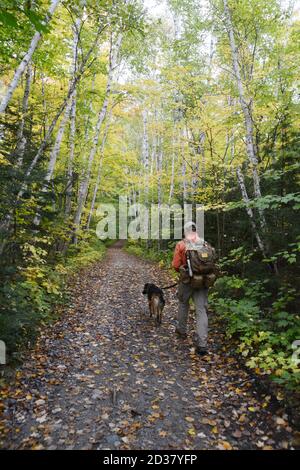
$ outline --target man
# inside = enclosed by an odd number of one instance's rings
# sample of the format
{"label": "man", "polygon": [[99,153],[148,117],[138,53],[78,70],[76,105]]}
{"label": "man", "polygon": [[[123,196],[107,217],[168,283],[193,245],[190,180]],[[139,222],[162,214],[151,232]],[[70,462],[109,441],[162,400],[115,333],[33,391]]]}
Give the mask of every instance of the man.
{"label": "man", "polygon": [[[190,298],[192,297],[196,307],[197,337],[196,352],[201,356],[207,355],[207,346],[208,324],[207,312],[208,290],[204,282],[200,287],[194,284],[192,275],[189,262],[188,264],[187,253],[187,248],[192,246],[203,247],[207,247],[214,256],[214,250],[202,239],[198,236],[195,223],[189,221],[184,227],[185,238],[177,243],[174,254],[172,266],[176,271],[180,273],[177,296],[178,296],[179,304],[176,333],[182,337],[186,337],[186,333]],[[205,276],[197,276],[202,278]]]}

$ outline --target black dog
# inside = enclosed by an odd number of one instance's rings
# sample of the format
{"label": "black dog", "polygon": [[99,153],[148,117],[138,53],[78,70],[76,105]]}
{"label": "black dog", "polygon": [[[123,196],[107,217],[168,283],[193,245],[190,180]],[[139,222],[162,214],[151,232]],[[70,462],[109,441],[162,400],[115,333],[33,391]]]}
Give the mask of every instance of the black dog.
{"label": "black dog", "polygon": [[147,295],[149,304],[150,316],[151,318],[153,314],[155,317],[156,325],[161,324],[162,320],[162,312],[165,305],[165,302],[162,289],[161,289],[154,284],[146,283],[144,287],[142,294]]}

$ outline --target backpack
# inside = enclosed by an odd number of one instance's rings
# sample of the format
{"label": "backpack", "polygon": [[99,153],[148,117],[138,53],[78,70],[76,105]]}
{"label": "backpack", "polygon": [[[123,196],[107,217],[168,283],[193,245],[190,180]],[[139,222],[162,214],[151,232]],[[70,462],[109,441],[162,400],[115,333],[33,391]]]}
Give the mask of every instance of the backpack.
{"label": "backpack", "polygon": [[207,287],[211,287],[214,283],[216,279],[217,268],[215,262],[215,251],[213,247],[209,244],[205,242],[192,243],[186,240],[185,242],[186,248],[186,254],[189,272],[190,280],[192,287],[196,288]]}
{"label": "backpack", "polygon": [[188,261],[190,261],[190,264],[193,274],[209,274],[214,273],[216,269],[215,262],[215,251],[213,247],[206,242],[202,243],[192,243],[188,241],[185,241],[186,249],[186,256]]}

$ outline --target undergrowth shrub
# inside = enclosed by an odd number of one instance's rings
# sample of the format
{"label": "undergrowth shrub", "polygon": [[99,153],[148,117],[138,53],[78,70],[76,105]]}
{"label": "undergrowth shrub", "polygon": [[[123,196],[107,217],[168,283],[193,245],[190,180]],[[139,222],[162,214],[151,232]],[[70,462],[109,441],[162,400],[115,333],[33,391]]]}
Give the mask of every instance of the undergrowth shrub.
{"label": "undergrowth shrub", "polygon": [[268,291],[268,281],[243,279],[233,276],[225,276],[217,280],[213,293],[210,297],[210,302],[216,312],[225,323],[226,327],[226,335],[235,342],[237,351],[245,358],[246,365],[259,374],[268,374],[275,381],[291,389],[296,389],[300,384],[300,353],[298,360],[295,351],[295,341],[300,339],[300,316],[288,311],[289,303],[295,299],[295,289],[287,285],[280,288],[275,299],[271,300],[268,307],[264,307],[266,299],[271,297]]}
{"label": "undergrowth shrub", "polygon": [[89,236],[76,246],[72,246],[65,257],[58,255],[52,263],[46,262],[47,256],[47,251],[29,244],[23,248],[26,256],[26,262],[22,267],[10,268],[2,273],[1,277],[0,300],[0,339],[5,342],[8,354],[8,360],[18,359],[23,346],[30,346],[36,338],[40,326],[52,321],[57,314],[54,307],[66,301],[65,287],[68,276],[78,270],[100,259],[104,255],[105,245],[95,237]]}

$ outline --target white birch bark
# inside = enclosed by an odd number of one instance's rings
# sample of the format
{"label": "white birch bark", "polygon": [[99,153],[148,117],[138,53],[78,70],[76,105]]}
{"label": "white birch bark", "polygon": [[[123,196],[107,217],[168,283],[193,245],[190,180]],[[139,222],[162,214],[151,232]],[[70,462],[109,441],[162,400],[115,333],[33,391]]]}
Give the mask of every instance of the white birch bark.
{"label": "white birch bark", "polygon": [[72,98],[71,110],[70,115],[70,150],[67,171],[67,186],[66,190],[65,213],[65,217],[68,217],[70,215],[72,202],[73,184],[73,167],[75,155],[75,146],[76,124],[76,119],[77,97],[77,93],[75,88]]}
{"label": "white birch bark", "polygon": [[182,192],[183,206],[186,202],[187,198],[187,190],[186,171],[186,162],[184,156],[184,141],[182,140],[181,148],[182,156],[181,172],[182,180]]}
{"label": "white birch bark", "polygon": [[[34,35],[32,39],[28,50],[15,72],[14,76],[1,102],[0,107],[0,113],[3,113],[6,109],[9,102],[14,92],[18,85],[19,81],[30,61],[33,55],[42,36],[41,32],[37,31]],[[46,25],[50,20],[53,15],[55,10],[59,4],[60,0],[52,0],[49,8],[48,13],[44,21]]]}
{"label": "white birch bark", "polygon": [[[247,155],[252,168],[254,195],[257,199],[261,197],[260,179],[257,167],[258,164],[256,148],[254,140],[254,133],[253,122],[250,107],[250,102],[247,102],[241,75],[238,50],[236,44],[230,9],[229,8],[227,0],[223,0],[226,28],[228,33],[234,74],[238,88],[239,98],[244,117],[246,133],[246,145]],[[263,210],[259,209],[260,219],[260,225],[264,231],[266,228],[266,223]]]}
{"label": "white birch bark", "polygon": [[[155,132],[153,136],[152,134],[151,144],[151,148],[150,167],[150,174],[151,178],[153,178],[154,172],[155,169],[154,169],[156,158],[156,141],[157,139],[156,134]],[[151,191],[151,204],[155,203],[154,202],[154,191]]]}
{"label": "white birch bark", "polygon": [[[25,174],[25,180],[31,175],[32,171],[35,167],[44,151],[49,140],[60,117],[68,105],[70,99],[75,89],[85,70],[87,62],[97,43],[99,38],[100,30],[98,32],[97,38],[87,53],[83,61],[82,62],[78,72],[71,82],[69,87],[68,94],[59,108],[48,129],[46,135],[37,152],[34,158],[28,168]],[[18,198],[22,197],[27,187],[26,180],[20,190],[18,194]]]}
{"label": "white birch bark", "polygon": [[51,152],[49,161],[47,171],[45,178],[45,182],[48,183],[50,182],[53,176],[54,171],[57,159],[58,156],[60,151],[61,145],[65,130],[67,122],[69,118],[72,101],[70,100],[66,108],[57,133],[55,143]]}
{"label": "white birch bark", "polygon": [[192,174],[191,189],[190,193],[191,193],[192,200],[195,196],[195,194],[199,184],[199,173],[200,157],[202,153],[202,148],[201,141],[203,133],[200,133],[199,138],[199,142],[197,146],[196,145],[196,138],[193,132],[191,131],[189,136],[189,131],[190,130],[186,129],[188,141],[189,141],[191,150],[192,150],[193,156],[191,164]]}
{"label": "white birch bark", "polygon": [[73,242],[77,244],[77,232],[79,228],[82,214],[86,201],[89,185],[92,167],[98,147],[101,127],[106,116],[113,78],[113,74],[114,70],[117,65],[118,57],[122,39],[122,35],[119,34],[114,45],[112,37],[111,38],[109,62],[109,70],[104,101],[98,115],[97,123],[96,123],[92,145],[88,159],[87,168],[84,178],[80,185],[78,199],[77,207],[74,218],[74,231]]}
{"label": "white birch bark", "polygon": [[16,166],[21,167],[23,163],[24,155],[26,144],[26,139],[24,135],[25,122],[25,118],[28,111],[28,104],[32,79],[32,70],[31,63],[29,63],[27,68],[25,86],[23,98],[22,103],[21,118],[17,134],[17,143],[16,148],[14,152],[17,157]]}
{"label": "white birch bark", "polygon": [[264,257],[266,257],[266,255],[267,251],[263,241],[261,238],[257,228],[254,216],[253,211],[249,204],[250,201],[248,196],[243,174],[241,168],[237,166],[237,177],[241,192],[243,200],[245,204],[246,211],[250,220],[251,226],[255,237],[257,241],[258,246]]}
{"label": "white birch bark", "polygon": [[160,209],[162,202],[162,187],[161,183],[162,171],[163,153],[162,144],[162,139],[160,136],[159,141],[159,146],[157,154],[157,172],[158,176],[157,181],[157,189],[158,205],[158,209]]}
{"label": "white birch bark", "polygon": [[95,204],[100,184],[102,171],[105,144],[106,142],[109,125],[109,121],[107,121],[107,122],[104,134],[102,139],[100,151],[100,159],[99,161],[97,174],[96,181],[94,189],[90,208],[87,222],[86,229],[89,230],[90,225],[92,217],[94,212]]}
{"label": "white birch bark", "polygon": [[[68,91],[68,94],[59,108],[49,127],[45,137],[40,146],[36,154],[31,163],[25,172],[23,182],[19,191],[16,198],[18,200],[20,200],[24,194],[27,188],[28,184],[28,179],[43,153],[49,140],[60,117],[68,104],[69,100],[73,93],[85,70],[89,58],[97,44],[101,33],[104,28],[101,24],[98,30],[96,37],[93,43],[83,59],[80,67],[76,75],[72,81]],[[9,230],[12,218],[12,213],[10,212],[4,216],[0,223],[0,232],[6,232]]]}
{"label": "white birch bark", "polygon": [[203,146],[202,155],[202,168],[201,173],[202,187],[205,187],[206,183],[206,165],[205,150]]}
{"label": "white birch bark", "polygon": [[[48,190],[49,183],[52,179],[55,168],[58,155],[59,155],[62,141],[65,131],[66,125],[69,119],[71,110],[74,105],[74,94],[76,94],[76,86],[74,91],[66,108],[57,133],[55,142],[52,150],[50,156],[47,170],[42,190],[45,194]],[[77,65],[77,52],[79,40],[79,34],[81,22],[81,18],[77,18],[75,25],[74,31],[73,42],[73,59],[70,74],[72,78],[71,81],[76,73]],[[34,219],[34,223],[37,227],[40,223],[41,219],[41,215],[40,210],[38,210]],[[74,135],[71,137],[75,137]]]}
{"label": "white birch bark", "polygon": [[149,147],[148,130],[147,111],[143,110],[142,116],[143,122],[143,137],[142,154],[142,158],[144,169],[144,176],[145,174],[144,182],[145,180],[144,193],[145,201],[146,205],[148,204],[149,190]]}
{"label": "white birch bark", "polygon": [[175,154],[176,156],[175,147],[175,137],[176,127],[175,130],[173,134],[172,145],[172,154],[171,171],[171,175],[170,186],[168,203],[170,206],[174,191],[174,186],[175,168]]}
{"label": "white birch bark", "polygon": [[[47,170],[44,180],[44,184],[42,190],[43,193],[47,193],[49,185],[49,183],[52,179],[55,168],[56,162],[60,151],[61,145],[65,130],[66,125],[69,118],[71,105],[73,103],[70,101],[66,107],[64,115],[62,119],[57,133],[55,142],[53,148],[51,152]],[[41,214],[39,209],[38,209],[34,219],[35,226],[39,226],[41,219]]]}
{"label": "white birch bark", "polygon": [[43,137],[45,140],[47,125],[47,105],[45,91],[45,77],[43,71],[41,74],[41,91],[42,95],[43,111]]}

